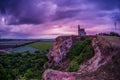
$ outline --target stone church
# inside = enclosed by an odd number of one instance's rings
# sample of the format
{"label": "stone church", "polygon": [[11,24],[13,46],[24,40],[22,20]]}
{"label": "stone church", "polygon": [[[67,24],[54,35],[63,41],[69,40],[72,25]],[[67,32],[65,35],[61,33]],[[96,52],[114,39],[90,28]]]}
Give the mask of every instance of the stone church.
{"label": "stone church", "polygon": [[86,36],[86,34],[85,29],[81,29],[79,24],[78,26],[78,36]]}

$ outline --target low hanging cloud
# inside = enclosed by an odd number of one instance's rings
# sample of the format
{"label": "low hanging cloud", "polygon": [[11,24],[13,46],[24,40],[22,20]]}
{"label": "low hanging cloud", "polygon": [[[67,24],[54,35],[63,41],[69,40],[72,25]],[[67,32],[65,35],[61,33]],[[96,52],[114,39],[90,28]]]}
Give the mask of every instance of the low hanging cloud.
{"label": "low hanging cloud", "polygon": [[[83,27],[86,28],[87,33],[90,34],[94,33],[95,34],[103,31],[111,31],[111,28],[112,30],[114,26],[114,22],[117,22],[117,26],[120,22],[120,0],[76,0],[0,0],[0,30],[4,36],[5,33],[8,33],[7,36],[16,36],[20,37],[24,35],[25,35],[24,38],[33,37],[35,36],[39,38],[40,36],[44,36],[48,37],[48,35],[54,36],[55,37],[59,35],[73,34],[77,34],[77,24],[81,24],[82,29]],[[75,27],[72,30],[71,29],[70,31],[71,27]],[[57,27],[54,26],[58,25],[57,26]],[[108,27],[109,25],[109,29]]]}

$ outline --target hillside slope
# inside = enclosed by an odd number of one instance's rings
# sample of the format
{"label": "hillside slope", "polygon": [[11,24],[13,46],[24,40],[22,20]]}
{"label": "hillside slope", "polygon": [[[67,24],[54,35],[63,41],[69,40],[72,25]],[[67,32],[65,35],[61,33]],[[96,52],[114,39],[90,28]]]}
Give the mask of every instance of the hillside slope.
{"label": "hillside slope", "polygon": [[61,36],[57,38],[56,38],[55,42],[54,42],[52,47],[47,55],[47,56],[49,60],[49,62],[45,64],[47,64],[49,66],[58,66],[64,68],[62,67],[66,67],[69,65],[65,65],[69,63],[68,59],[67,61],[66,59],[66,55],[68,54],[66,54],[75,42],[82,40],[81,39],[81,38],[73,36]]}
{"label": "hillside slope", "polygon": [[93,57],[87,61],[83,62],[85,63],[80,64],[79,70],[76,72],[63,72],[55,70],[49,69],[46,70],[43,75],[44,80],[120,80],[120,79],[119,75],[120,76],[119,72],[120,74],[120,68],[119,70],[120,64],[120,43],[119,45],[120,41],[120,38],[116,37],[97,36],[92,39],[92,44],[91,44],[94,50],[94,54],[95,53]]}

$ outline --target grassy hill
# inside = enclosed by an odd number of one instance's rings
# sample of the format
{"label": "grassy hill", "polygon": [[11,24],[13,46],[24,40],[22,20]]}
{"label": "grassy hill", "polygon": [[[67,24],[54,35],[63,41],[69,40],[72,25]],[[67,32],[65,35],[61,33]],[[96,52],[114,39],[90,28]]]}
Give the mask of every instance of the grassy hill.
{"label": "grassy hill", "polygon": [[[47,52],[42,51],[44,52],[44,54],[34,53],[36,54],[31,54],[28,52],[19,53],[7,54],[0,54],[0,79],[5,80],[26,79],[27,80],[33,79],[38,80],[42,80],[42,73],[45,71],[44,64],[49,61],[48,60],[46,56]],[[82,63],[87,61],[94,56],[95,52],[94,54],[93,48],[91,44],[91,39],[87,38],[74,44],[69,51],[66,58],[70,60],[70,64],[67,69],[67,70],[64,71],[73,72],[74,72],[78,71],[80,63],[81,65]],[[105,74],[102,72],[106,72],[106,75],[108,76],[113,74],[115,77],[120,79],[119,77],[119,73],[120,69],[119,70],[120,64],[120,54],[118,54],[119,53],[118,51],[117,55],[113,56],[109,63],[106,63],[108,64],[102,66],[95,72],[83,75],[83,79],[81,80],[90,80],[92,76],[96,78],[96,80],[99,78],[99,80],[101,80],[101,78],[105,80],[108,77],[103,78],[105,77],[101,75]],[[102,50],[103,51],[103,57],[104,55],[106,60],[108,57],[108,55],[104,53],[110,53],[109,49],[118,50],[120,49],[120,37],[101,36],[98,36],[99,43]],[[26,45],[40,50],[46,50],[47,50],[51,48],[52,44],[52,42],[36,42]],[[59,66],[52,66],[53,69],[61,70],[63,68],[59,68]],[[78,80],[82,77],[79,75],[80,76]],[[90,78],[89,79],[85,79],[88,78]],[[91,80],[93,80],[92,78]],[[108,74],[109,73],[111,74]]]}

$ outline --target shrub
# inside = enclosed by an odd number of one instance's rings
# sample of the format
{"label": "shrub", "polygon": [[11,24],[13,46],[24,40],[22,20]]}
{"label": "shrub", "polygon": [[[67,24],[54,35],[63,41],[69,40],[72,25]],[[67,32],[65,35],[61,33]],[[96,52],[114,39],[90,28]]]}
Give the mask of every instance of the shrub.
{"label": "shrub", "polygon": [[75,43],[72,47],[67,54],[67,59],[68,57],[71,61],[75,56],[77,56],[83,51],[86,46],[91,44],[91,39],[88,38],[83,41]]}
{"label": "shrub", "polygon": [[78,70],[80,64],[86,61],[91,58],[94,54],[93,47],[92,49],[91,43],[91,39],[88,38],[84,40],[84,41],[76,43],[77,44],[73,45],[69,52],[67,54],[67,58],[71,60],[71,62],[70,67],[68,71],[69,71],[73,72]]}
{"label": "shrub", "polygon": [[[48,60],[46,56],[44,55],[46,54],[40,54],[34,53],[36,54],[31,54],[27,52],[23,52],[25,53],[21,53],[5,54],[0,54],[0,78],[1,80],[3,76],[4,77],[3,80],[8,80],[23,79],[41,79],[42,77],[42,73],[44,72],[44,68],[43,67],[44,63]],[[4,79],[5,78],[7,79]]]}
{"label": "shrub", "polygon": [[110,32],[109,35],[111,36],[115,36],[120,37],[120,35],[118,33],[114,32]]}
{"label": "shrub", "polygon": [[61,68],[58,66],[53,66],[51,67],[50,68],[57,70]]}
{"label": "shrub", "polygon": [[79,66],[78,61],[77,63],[76,59],[73,59],[71,62],[70,69],[69,70],[70,72],[74,72],[78,70]]}

